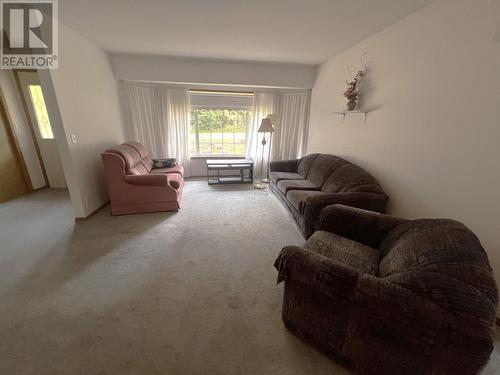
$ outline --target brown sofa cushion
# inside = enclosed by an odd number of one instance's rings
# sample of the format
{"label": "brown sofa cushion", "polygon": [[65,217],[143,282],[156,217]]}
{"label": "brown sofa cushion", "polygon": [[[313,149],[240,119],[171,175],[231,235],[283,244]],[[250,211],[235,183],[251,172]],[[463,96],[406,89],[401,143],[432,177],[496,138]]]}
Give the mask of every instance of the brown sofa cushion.
{"label": "brown sofa cushion", "polygon": [[310,181],[308,180],[280,180],[282,181],[278,181],[277,186],[280,191],[284,194],[286,195],[287,194],[289,190],[320,190],[321,186],[316,185]]}
{"label": "brown sofa cushion", "polygon": [[309,196],[316,195],[323,195],[327,193],[325,193],[320,191],[308,190],[289,190],[286,196],[287,200],[293,205],[294,208],[300,212],[302,212],[303,202],[304,199]]}
{"label": "brown sofa cushion", "polygon": [[300,174],[291,172],[271,172],[270,175],[270,179],[275,183],[276,183],[281,180],[300,180],[304,179]]}
{"label": "brown sofa cushion", "polygon": [[305,243],[304,248],[308,249],[325,256],[344,265],[350,266],[362,272],[376,276],[378,274],[379,252],[375,249],[338,235],[324,231],[316,231]]}
{"label": "brown sofa cushion", "polygon": [[323,185],[321,190],[325,192],[332,193],[355,192],[364,192],[383,193],[383,190],[377,180],[366,171],[356,165],[349,163],[347,163],[334,170]]}
{"label": "brown sofa cushion", "polygon": [[297,170],[298,173],[305,178],[306,178],[309,172],[311,166],[313,162],[320,154],[318,153],[314,153],[306,156],[300,159],[298,163]]}
{"label": "brown sofa cushion", "polygon": [[349,163],[345,160],[339,157],[332,155],[325,154],[321,154],[316,157],[313,162],[310,168],[308,174],[306,178],[316,185],[322,186],[323,184],[333,172],[343,165]]}

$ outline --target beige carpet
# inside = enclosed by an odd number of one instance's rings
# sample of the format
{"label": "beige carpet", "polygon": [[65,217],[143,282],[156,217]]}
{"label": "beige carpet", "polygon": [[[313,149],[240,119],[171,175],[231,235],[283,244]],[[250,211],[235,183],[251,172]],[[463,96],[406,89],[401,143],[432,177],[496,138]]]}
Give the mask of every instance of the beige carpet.
{"label": "beige carpet", "polygon": [[[0,374],[252,374],[348,374],[345,370],[298,340],[285,329],[280,318],[281,286],[276,286],[276,273],[272,265],[279,250],[286,244],[301,244],[303,240],[289,213],[271,193],[255,191],[248,185],[208,187],[205,181],[189,181],[186,186],[182,209],[179,213],[166,213],[117,217],[111,217],[107,208],[86,222],[73,224],[70,202],[64,192],[46,190],[0,205]],[[500,373],[500,353],[497,349],[485,374]]]}

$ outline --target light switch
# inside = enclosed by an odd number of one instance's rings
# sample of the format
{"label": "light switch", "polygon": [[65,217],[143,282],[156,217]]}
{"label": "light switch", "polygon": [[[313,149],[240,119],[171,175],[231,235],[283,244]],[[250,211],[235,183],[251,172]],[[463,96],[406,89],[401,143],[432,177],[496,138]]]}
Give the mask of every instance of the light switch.
{"label": "light switch", "polygon": [[77,143],[77,139],[75,134],[71,134],[71,140],[73,144],[76,144]]}

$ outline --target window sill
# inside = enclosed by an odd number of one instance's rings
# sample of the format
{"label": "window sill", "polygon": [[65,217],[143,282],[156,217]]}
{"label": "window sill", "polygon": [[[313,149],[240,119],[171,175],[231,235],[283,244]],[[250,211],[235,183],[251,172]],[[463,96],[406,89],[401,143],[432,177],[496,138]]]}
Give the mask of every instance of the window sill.
{"label": "window sill", "polygon": [[190,160],[196,159],[245,159],[245,155],[238,155],[218,154],[206,154],[204,155],[191,155]]}

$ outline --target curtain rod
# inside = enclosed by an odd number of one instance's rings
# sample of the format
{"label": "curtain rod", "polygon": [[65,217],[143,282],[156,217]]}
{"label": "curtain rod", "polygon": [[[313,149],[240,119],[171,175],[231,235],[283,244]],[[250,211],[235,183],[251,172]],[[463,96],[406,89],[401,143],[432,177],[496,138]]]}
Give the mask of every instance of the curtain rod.
{"label": "curtain rod", "polygon": [[219,90],[199,89],[189,89],[190,94],[191,93],[198,94],[208,94],[229,95],[234,95],[249,96],[253,96],[255,92],[249,91],[233,91]]}

